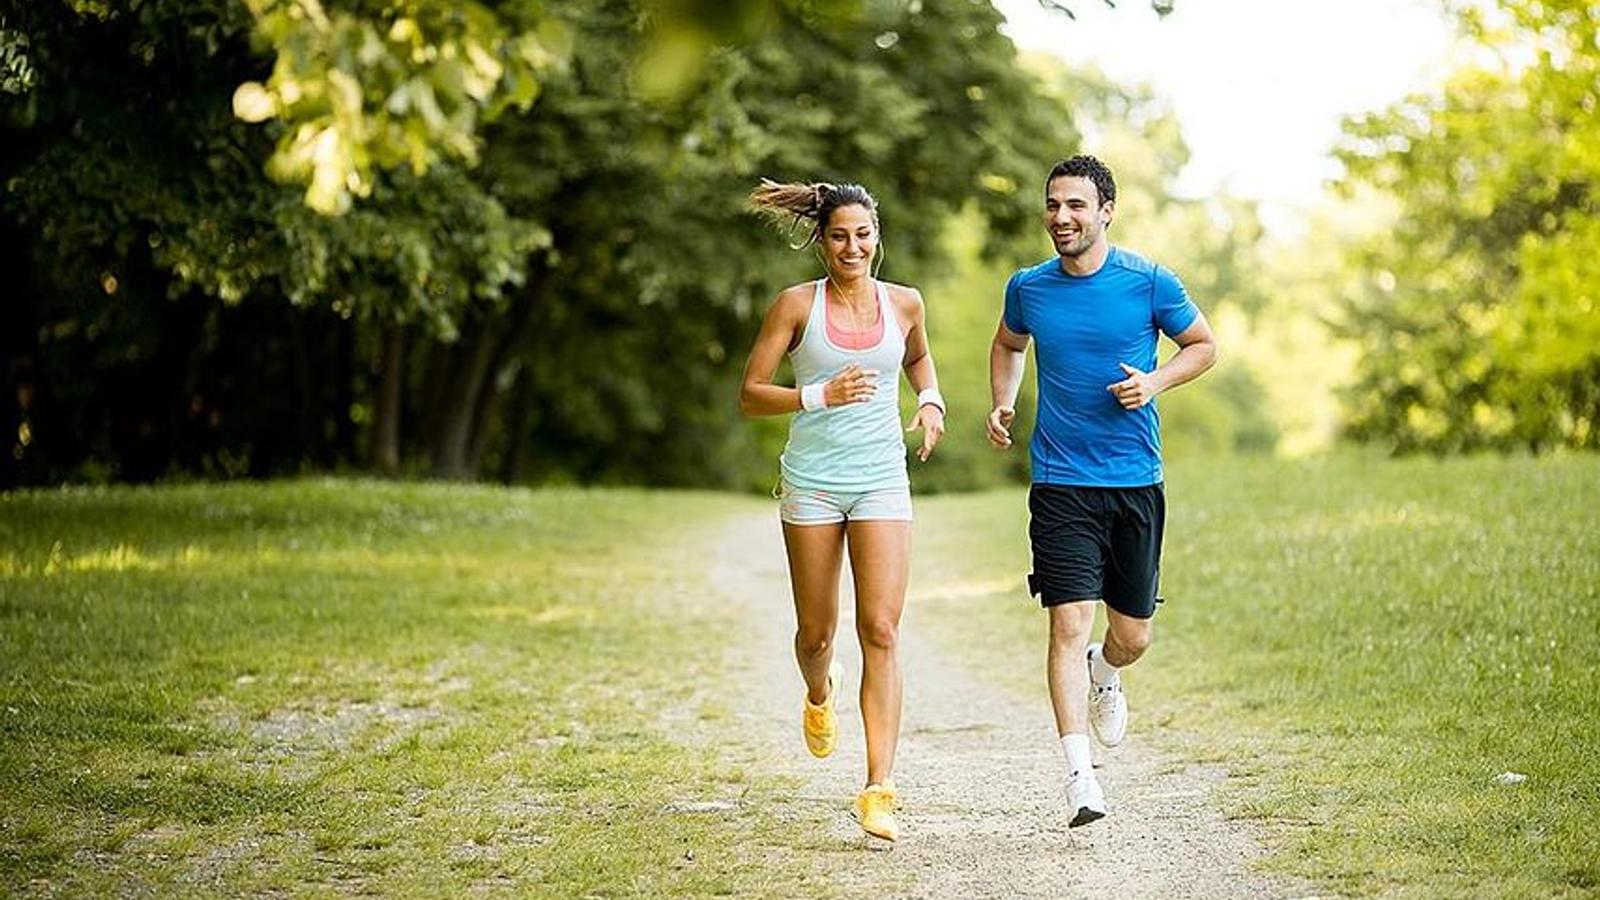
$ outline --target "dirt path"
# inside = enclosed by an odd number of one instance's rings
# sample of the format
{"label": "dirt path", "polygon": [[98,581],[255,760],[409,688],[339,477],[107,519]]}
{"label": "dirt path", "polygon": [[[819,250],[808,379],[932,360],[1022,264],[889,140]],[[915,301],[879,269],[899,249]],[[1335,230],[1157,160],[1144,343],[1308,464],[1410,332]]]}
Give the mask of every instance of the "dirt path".
{"label": "dirt path", "polygon": [[745,672],[747,686],[736,715],[750,742],[741,751],[757,769],[800,777],[803,784],[781,816],[817,824],[817,841],[792,852],[829,854],[823,869],[845,895],[874,892],[917,897],[1307,897],[1311,890],[1250,871],[1261,850],[1241,823],[1226,820],[1209,800],[1224,775],[1219,769],[1183,765],[1134,736],[1114,751],[1096,747],[1096,763],[1112,809],[1108,818],[1084,828],[1068,830],[1059,753],[1042,683],[1037,696],[1012,696],[980,681],[918,629],[915,592],[910,598],[901,642],[907,694],[896,778],[904,804],[900,840],[892,846],[864,836],[846,811],[865,771],[861,724],[854,690],[860,675],[860,654],[855,642],[848,568],[843,587],[839,650],[850,689],[841,695],[839,750],[824,762],[807,755],[798,730],[802,683],[791,655],[793,616],[776,516],[761,516],[732,522],[711,561],[725,601],[746,614],[754,645],[734,651],[733,665]]}

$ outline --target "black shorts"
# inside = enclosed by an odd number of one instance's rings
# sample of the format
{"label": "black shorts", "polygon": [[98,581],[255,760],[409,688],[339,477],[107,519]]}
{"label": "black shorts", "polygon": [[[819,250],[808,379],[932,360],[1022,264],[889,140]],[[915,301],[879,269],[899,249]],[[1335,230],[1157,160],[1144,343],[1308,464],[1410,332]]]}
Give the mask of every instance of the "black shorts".
{"label": "black shorts", "polygon": [[1037,484],[1030,489],[1029,502],[1033,571],[1028,577],[1029,593],[1037,595],[1045,608],[1068,602],[1102,599],[1113,610],[1134,618],[1149,619],[1156,610],[1159,567],[1165,516],[1164,488],[1161,484],[1131,488],[1083,487]]}

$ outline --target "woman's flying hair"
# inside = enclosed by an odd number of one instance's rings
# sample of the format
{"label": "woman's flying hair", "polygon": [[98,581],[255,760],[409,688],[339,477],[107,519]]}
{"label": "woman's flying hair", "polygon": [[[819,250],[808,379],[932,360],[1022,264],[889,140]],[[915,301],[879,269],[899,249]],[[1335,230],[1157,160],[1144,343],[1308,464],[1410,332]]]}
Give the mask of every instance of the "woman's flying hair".
{"label": "woman's flying hair", "polygon": [[860,205],[871,214],[875,227],[877,223],[876,202],[867,190],[859,184],[803,183],[780,183],[764,178],[748,197],[751,205],[775,224],[786,229],[792,234],[806,220],[813,224],[806,239],[793,248],[801,249],[821,240],[833,212],[842,206]]}

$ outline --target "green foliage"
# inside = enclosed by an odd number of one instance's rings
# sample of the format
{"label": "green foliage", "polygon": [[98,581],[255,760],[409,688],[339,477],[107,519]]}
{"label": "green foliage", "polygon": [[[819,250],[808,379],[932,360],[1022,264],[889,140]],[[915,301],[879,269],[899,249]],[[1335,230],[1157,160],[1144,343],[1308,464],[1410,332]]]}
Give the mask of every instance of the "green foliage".
{"label": "green foliage", "polygon": [[[7,183],[10,209],[23,224],[40,232],[41,270],[67,284],[80,283],[84,270],[120,276],[143,261],[171,277],[166,292],[175,296],[191,289],[233,304],[252,296],[330,307],[376,319],[420,320],[438,334],[453,335],[462,312],[475,300],[492,299],[523,278],[527,257],[549,241],[536,222],[510,219],[498,202],[451,164],[438,164],[425,176],[403,171],[373,175],[365,189],[373,198],[353,220],[327,221],[298,207],[292,192],[257,177],[264,140],[227,116],[226,74],[241,62],[246,21],[234,19],[179,30],[186,8],[171,9],[172,20],[157,18],[163,7],[146,7],[136,22],[121,16],[74,22],[67,13],[35,14],[45,86],[25,137],[39,152],[23,160]],[[85,69],[78,61],[106,44],[155,47]],[[71,82],[79,89],[54,91],[48,86]]]}
{"label": "green foliage", "polygon": [[25,94],[33,88],[36,76],[28,54],[30,43],[26,35],[6,27],[6,19],[0,15],[0,94]]}
{"label": "green foliage", "polygon": [[469,0],[353,0],[327,12],[318,0],[243,0],[256,20],[256,40],[277,57],[266,83],[246,81],[232,94],[233,113],[249,123],[276,120],[283,125],[267,171],[283,181],[306,183],[305,203],[322,213],[348,211],[353,196],[366,196],[372,189],[376,173],[407,165],[418,176],[445,158],[473,164],[479,155],[476,138],[480,117],[492,118],[510,105],[525,110],[538,95],[540,76],[565,58],[567,37],[557,20],[545,18],[534,0],[487,5]]}
{"label": "green foliage", "polygon": [[[25,5],[6,21],[37,80],[25,95],[3,94],[4,262],[24,275],[23,302],[0,311],[11,381],[0,415],[18,434],[0,482],[252,474],[357,465],[458,477],[767,486],[784,423],[740,421],[733,403],[744,352],[772,295],[817,269],[745,209],[744,196],[759,177],[862,181],[882,202],[887,278],[926,287],[952,267],[939,242],[951,215],[971,210],[983,259],[1019,260],[1011,242],[1036,228],[1035,184],[1046,165],[1078,144],[1066,95],[1053,96],[1022,66],[989,4],[742,2],[728,13],[630,0],[472,6],[443,19],[440,4],[152,2]],[[658,91],[641,71],[668,30],[701,29],[718,41],[678,88]],[[264,177],[268,163],[330,141],[326,172],[274,168],[287,182]],[[512,103],[522,74],[538,79],[539,103]],[[326,190],[314,207],[348,209],[331,217],[304,203],[305,182]],[[535,65],[520,42],[532,33],[550,53]],[[491,83],[474,41],[508,74]],[[415,98],[432,92],[440,116]]]}
{"label": "green foliage", "polygon": [[[1027,443],[1031,437],[1035,409],[1035,386],[1031,368],[1019,394],[1012,449],[1001,453],[988,444],[984,422],[991,406],[988,372],[990,344],[998,322],[1005,283],[1017,266],[1036,261],[1024,256],[1022,248],[1042,243],[1038,238],[1013,240],[1012,253],[985,260],[982,249],[993,239],[975,210],[948,222],[943,244],[944,256],[952,268],[950,273],[921,286],[925,298],[930,342],[947,406],[946,435],[928,462],[910,461],[913,489],[919,494],[992,488],[1028,479]],[[903,399],[903,419],[908,422],[914,412],[914,397]],[[1042,195],[1026,188],[1021,192],[1042,204]],[[1040,165],[1039,180],[1049,169]]]}
{"label": "green foliage", "polygon": [[13,22],[27,32],[39,87],[24,98],[0,99],[10,127],[3,154],[9,266],[27,274],[19,302],[0,312],[16,401],[14,426],[20,434],[4,482],[106,477],[144,479],[188,471],[212,475],[263,474],[359,459],[358,427],[371,421],[378,380],[369,376],[382,329],[399,322],[429,340],[454,341],[468,315],[500,312],[550,238],[536,219],[515,217],[456,162],[440,161],[418,176],[405,167],[375,173],[368,198],[348,216],[328,217],[307,208],[295,187],[276,184],[261,174],[273,147],[268,131],[239,122],[228,112],[231,86],[258,61],[247,44],[252,20],[236,3],[169,2],[144,4],[135,16],[111,7],[89,16],[59,4],[32,4]]}
{"label": "green foliage", "polygon": [[1593,86],[1600,75],[1600,19],[1590,3],[1503,1],[1493,10],[1471,10],[1462,16],[1468,34],[1502,62],[1460,71],[1438,97],[1416,97],[1382,114],[1351,122],[1344,152],[1352,183],[1369,182],[1396,195],[1402,207],[1396,227],[1352,258],[1369,276],[1366,292],[1349,306],[1340,325],[1361,348],[1360,377],[1348,395],[1351,432],[1405,450],[1457,451],[1485,447],[1600,447],[1600,343],[1596,342],[1595,262],[1600,246],[1600,209],[1592,186],[1600,179],[1600,127],[1595,123]]}
{"label": "green foliage", "polygon": [[814,24],[847,24],[859,17],[863,11],[880,16],[893,15],[909,4],[891,0],[705,0],[642,0],[639,5],[649,34],[643,49],[621,70],[631,74],[633,87],[643,95],[659,99],[679,98],[697,88],[708,73],[709,63],[718,48],[747,43],[773,31],[783,18],[800,17]]}
{"label": "green foliage", "polygon": [[503,371],[513,372],[512,401],[533,411],[524,433],[510,420],[490,443],[484,464],[526,475],[770,488],[783,422],[742,423],[733,404],[744,354],[771,297],[786,284],[815,276],[818,268],[747,211],[744,198],[760,176],[864,182],[880,201],[885,233],[885,278],[919,284],[945,265],[938,242],[945,218],[967,203],[975,203],[1002,236],[1032,224],[1031,197],[1015,189],[1074,138],[1070,125],[1014,64],[1014,50],[998,32],[999,16],[986,6],[958,5],[899,13],[895,42],[880,47],[883,22],[870,16],[842,21],[780,9],[772,26],[744,44],[713,52],[693,90],[669,102],[640,96],[636,84],[615,76],[645,51],[649,37],[624,28],[636,13],[631,3],[609,3],[572,15],[577,48],[570,73],[550,78],[540,105],[493,128],[483,174],[515,213],[543,211],[554,247],[535,280],[556,285],[532,310],[530,323]]}
{"label": "green foliage", "polygon": [[452,340],[458,333],[460,321],[469,309],[503,307],[508,292],[524,284],[529,258],[550,244],[549,230],[535,221],[510,215],[500,201],[453,164],[438,164],[422,177],[400,171],[379,178],[372,197],[337,223],[296,208],[280,208],[276,225],[284,246],[284,268],[263,287],[297,305],[328,303],[338,313],[383,321],[418,322],[424,330]]}

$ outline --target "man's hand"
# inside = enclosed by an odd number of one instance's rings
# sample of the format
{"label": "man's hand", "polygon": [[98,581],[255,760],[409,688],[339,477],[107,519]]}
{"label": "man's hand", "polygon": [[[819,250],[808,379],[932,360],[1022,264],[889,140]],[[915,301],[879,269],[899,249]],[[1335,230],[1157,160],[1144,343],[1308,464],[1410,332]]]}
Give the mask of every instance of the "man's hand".
{"label": "man's hand", "polygon": [[1000,449],[1008,448],[1012,442],[1009,427],[1015,417],[1015,408],[1008,406],[996,406],[988,416],[986,422],[987,435],[992,445]]}
{"label": "man's hand", "polygon": [[1152,373],[1143,372],[1125,363],[1118,364],[1129,377],[1124,380],[1108,385],[1106,389],[1113,394],[1124,409],[1136,410],[1149,403],[1160,390]]}
{"label": "man's hand", "polygon": [[924,431],[922,444],[917,452],[918,460],[926,462],[944,433],[944,413],[939,407],[931,404],[923,404],[917,411],[907,429],[909,433],[921,427]]}

